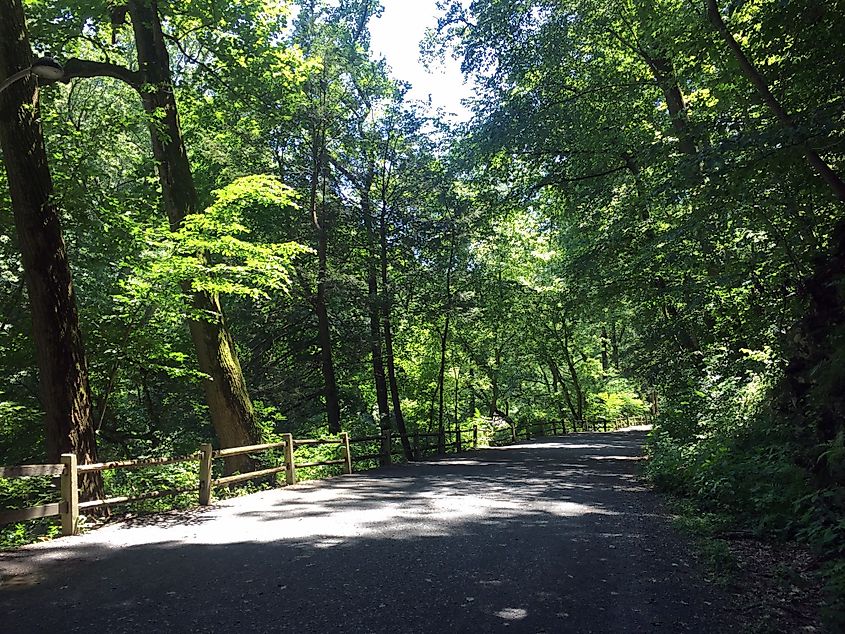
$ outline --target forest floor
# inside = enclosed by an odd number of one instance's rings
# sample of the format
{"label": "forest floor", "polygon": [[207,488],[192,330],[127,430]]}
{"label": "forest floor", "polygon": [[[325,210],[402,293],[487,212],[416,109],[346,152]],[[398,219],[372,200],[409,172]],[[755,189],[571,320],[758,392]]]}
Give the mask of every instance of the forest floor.
{"label": "forest floor", "polygon": [[0,611],[3,631],[19,633],[51,631],[320,632],[336,630],[355,632],[714,632],[742,631],[729,596],[706,578],[687,540],[673,528],[659,497],[642,484],[637,475],[645,429],[603,434],[586,433],[529,442],[288,487],[227,500],[206,508],[143,517],[111,525],[76,538],[65,538],[0,554]]}

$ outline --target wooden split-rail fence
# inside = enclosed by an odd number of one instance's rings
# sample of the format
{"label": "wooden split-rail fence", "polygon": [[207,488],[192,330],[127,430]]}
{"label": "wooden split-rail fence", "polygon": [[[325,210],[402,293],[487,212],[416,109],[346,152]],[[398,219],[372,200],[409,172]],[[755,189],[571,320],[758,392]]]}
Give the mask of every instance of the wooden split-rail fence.
{"label": "wooden split-rail fence", "polygon": [[[197,486],[172,488],[124,496],[79,502],[79,475],[114,470],[127,470],[194,462],[199,462],[198,496],[200,505],[210,505],[215,487],[223,487],[284,473],[287,486],[297,483],[297,469],[341,465],[343,474],[352,474],[354,462],[378,460],[382,465],[391,463],[391,456],[402,452],[401,446],[395,446],[400,436],[391,433],[353,438],[343,432],[338,439],[295,439],[288,433],[281,442],[214,450],[211,444],[203,444],[198,452],[184,456],[125,460],[79,465],[75,454],[63,454],[59,463],[0,467],[0,478],[17,478],[43,476],[60,478],[61,501],[28,508],[0,511],[0,525],[56,516],[60,517],[63,536],[78,534],[80,515],[103,508],[179,495],[197,491]],[[469,430],[457,429],[442,433],[416,433],[409,435],[415,460],[421,459],[426,452],[452,449],[459,453],[465,449],[464,434],[472,434],[467,440],[473,449],[478,447],[479,427],[475,425]],[[283,464],[275,467],[217,478],[213,478],[213,460],[258,453],[280,449],[284,454]],[[338,459],[296,463],[295,451],[298,446],[339,445],[342,457]],[[549,430],[554,435],[567,431],[560,422],[510,425],[510,440],[516,441],[522,430],[526,439],[545,436]],[[592,429],[605,431],[639,423],[641,419],[621,419],[613,422],[598,420],[593,423]],[[351,444],[380,442],[380,452],[353,456]],[[583,431],[590,429],[590,425],[584,422]],[[454,440],[446,443],[446,435]]]}

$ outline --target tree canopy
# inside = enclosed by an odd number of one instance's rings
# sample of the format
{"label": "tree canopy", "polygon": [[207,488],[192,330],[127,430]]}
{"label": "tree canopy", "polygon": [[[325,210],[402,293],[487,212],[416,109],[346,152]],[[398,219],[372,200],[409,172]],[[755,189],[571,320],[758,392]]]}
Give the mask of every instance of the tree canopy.
{"label": "tree canopy", "polygon": [[[407,95],[407,87],[370,48],[370,24],[382,9],[378,0],[130,0],[0,0],[0,81],[48,53],[65,67],[61,82],[26,79],[0,94],[0,135],[6,167],[0,181],[0,464],[41,461],[69,449],[93,459],[192,452],[209,438],[222,447],[296,434],[397,431],[411,460],[408,436],[416,431],[445,432],[470,420],[491,427],[501,420],[558,421],[572,432],[588,421],[652,415],[649,472],[655,482],[696,499],[703,509],[739,516],[759,530],[812,542],[831,560],[833,583],[843,583],[845,545],[845,93],[845,2],[758,0],[443,0],[421,49],[426,58],[454,54],[477,87],[471,121],[455,125]],[[39,164],[38,191],[51,210],[51,238],[38,239],[39,206],[20,181],[24,164]],[[59,262],[48,276],[37,264]],[[55,326],[38,316],[56,313]]]}

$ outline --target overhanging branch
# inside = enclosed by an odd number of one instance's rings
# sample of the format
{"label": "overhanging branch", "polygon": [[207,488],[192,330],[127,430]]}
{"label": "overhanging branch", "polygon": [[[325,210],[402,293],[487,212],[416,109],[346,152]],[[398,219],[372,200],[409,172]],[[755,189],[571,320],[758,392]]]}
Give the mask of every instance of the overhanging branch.
{"label": "overhanging branch", "polygon": [[64,63],[64,75],[60,81],[67,83],[72,79],[78,78],[110,77],[123,81],[137,90],[144,84],[143,75],[138,71],[133,71],[125,67],[109,63],[84,60],[73,58]]}

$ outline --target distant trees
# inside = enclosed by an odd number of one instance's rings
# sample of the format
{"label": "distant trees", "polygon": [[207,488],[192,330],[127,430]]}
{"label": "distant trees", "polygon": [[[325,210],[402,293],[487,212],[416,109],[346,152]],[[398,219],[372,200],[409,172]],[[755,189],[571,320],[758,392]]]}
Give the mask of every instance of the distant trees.
{"label": "distant trees", "polygon": [[[534,359],[543,359],[547,393],[573,417],[627,407],[621,383],[627,381],[659,417],[651,440],[649,472],[656,481],[699,502],[704,510],[731,514],[755,527],[801,537],[838,562],[842,549],[829,545],[843,537],[843,353],[843,188],[842,67],[831,60],[845,52],[843,40],[830,34],[845,30],[844,3],[716,2],[574,0],[514,2],[447,2],[432,39],[462,55],[464,68],[479,81],[478,116],[469,133],[467,171],[500,201],[539,221],[550,242],[548,266],[530,315]],[[830,566],[833,593],[842,587],[841,563]]]}

